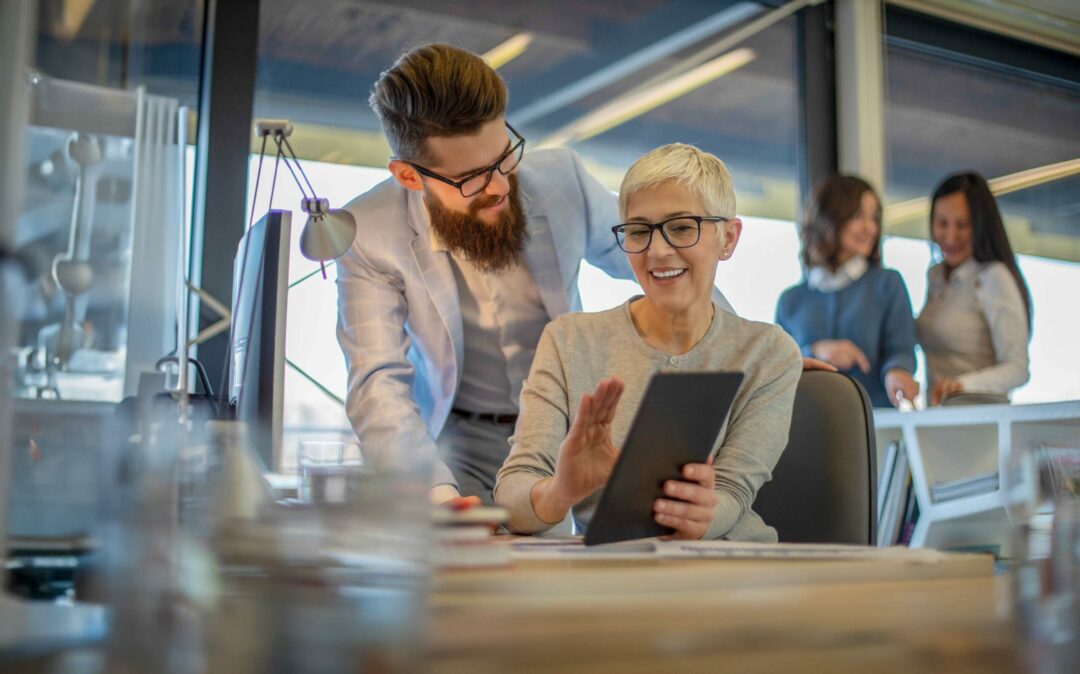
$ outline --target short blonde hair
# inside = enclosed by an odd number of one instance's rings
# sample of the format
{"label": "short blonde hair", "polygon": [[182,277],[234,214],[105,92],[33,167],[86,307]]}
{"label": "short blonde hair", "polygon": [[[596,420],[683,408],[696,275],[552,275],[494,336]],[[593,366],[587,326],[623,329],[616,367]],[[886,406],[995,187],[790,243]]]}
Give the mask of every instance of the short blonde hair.
{"label": "short blonde hair", "polygon": [[626,220],[629,200],[636,193],[668,181],[681,185],[700,198],[708,212],[699,215],[711,215],[732,218],[736,216],[736,201],[732,178],[725,164],[716,156],[691,145],[680,143],[672,143],[654,149],[637,160],[626,173],[619,190],[619,209],[621,219]]}

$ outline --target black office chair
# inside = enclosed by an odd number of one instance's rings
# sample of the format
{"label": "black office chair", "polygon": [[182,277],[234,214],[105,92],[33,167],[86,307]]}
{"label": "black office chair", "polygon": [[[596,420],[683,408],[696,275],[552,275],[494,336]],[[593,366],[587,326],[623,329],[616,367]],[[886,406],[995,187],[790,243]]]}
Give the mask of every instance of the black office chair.
{"label": "black office chair", "polygon": [[815,370],[803,372],[797,389],[788,444],[773,473],[773,479],[760,489],[753,508],[766,523],[776,528],[781,542],[847,543],[872,545],[876,544],[876,446],[871,403],[864,388],[850,377],[836,372]]}

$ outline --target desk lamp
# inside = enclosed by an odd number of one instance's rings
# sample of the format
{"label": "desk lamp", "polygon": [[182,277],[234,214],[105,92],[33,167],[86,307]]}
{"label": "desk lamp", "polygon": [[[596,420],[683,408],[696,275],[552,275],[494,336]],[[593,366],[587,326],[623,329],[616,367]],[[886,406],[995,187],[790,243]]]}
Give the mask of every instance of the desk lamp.
{"label": "desk lamp", "polygon": [[[350,212],[340,209],[330,209],[328,199],[318,197],[302,168],[288,140],[294,128],[288,120],[263,120],[256,123],[257,135],[263,139],[259,161],[259,173],[265,153],[267,138],[271,138],[277,147],[274,169],[275,178],[279,162],[284,162],[303,195],[300,208],[308,215],[300,240],[300,249],[305,258],[319,262],[323,277],[326,278],[325,262],[335,260],[346,252],[354,240],[356,229],[355,219]],[[270,200],[272,204],[274,186],[272,182]],[[256,197],[258,188],[258,173],[256,179]]]}
{"label": "desk lamp", "polygon": [[[284,163],[302,194],[301,209],[309,215],[300,238],[300,249],[305,258],[319,262],[323,278],[326,279],[325,263],[338,258],[346,252],[354,240],[356,229],[355,217],[346,210],[329,208],[329,199],[318,197],[288,140],[293,131],[293,126],[288,120],[278,119],[256,121],[256,133],[262,140],[248,225],[249,229],[254,221],[255,209],[268,139],[273,141],[277,148],[275,157],[269,204],[272,205],[279,163]],[[187,349],[202,343],[231,327],[232,315],[230,308],[190,282],[185,281],[188,290],[197,295],[219,317],[218,321],[204,329],[194,338],[186,338],[186,326],[181,328],[187,348],[180,350],[177,360],[180,377],[180,388],[186,391]]]}

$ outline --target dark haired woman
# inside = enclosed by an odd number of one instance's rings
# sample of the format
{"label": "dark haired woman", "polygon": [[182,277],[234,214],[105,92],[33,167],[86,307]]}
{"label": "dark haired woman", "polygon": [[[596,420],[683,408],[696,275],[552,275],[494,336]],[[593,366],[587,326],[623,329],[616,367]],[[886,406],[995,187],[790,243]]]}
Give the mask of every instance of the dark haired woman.
{"label": "dark haired woman", "polygon": [[996,203],[985,179],[973,172],[962,172],[948,177],[937,186],[932,197],[930,235],[943,260],[929,269],[927,301],[917,323],[919,339],[926,354],[931,405],[938,404],[951,395],[963,392],[993,393],[1005,395],[1028,380],[1028,343],[1031,325],[1031,299],[1025,280],[1019,270]]}
{"label": "dark haired woman", "polygon": [[880,256],[881,202],[873,188],[858,176],[835,176],[822,182],[814,192],[801,228],[801,256],[805,274],[803,282],[786,290],[778,300],[776,322],[796,340],[804,356],[826,361],[863,383],[875,408],[898,404],[899,396],[912,401],[919,389],[912,376],[915,370],[915,331],[910,301],[905,284],[897,271],[882,269]]}

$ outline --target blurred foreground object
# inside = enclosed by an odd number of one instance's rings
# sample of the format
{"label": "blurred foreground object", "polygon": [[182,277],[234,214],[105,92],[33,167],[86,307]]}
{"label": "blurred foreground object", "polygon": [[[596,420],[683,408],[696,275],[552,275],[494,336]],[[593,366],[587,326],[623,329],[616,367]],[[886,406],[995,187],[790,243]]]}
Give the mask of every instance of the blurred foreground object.
{"label": "blurred foreground object", "polygon": [[1065,446],[1042,445],[1013,455],[1007,475],[1009,482],[1010,514],[1013,521],[1014,545],[1013,573],[1015,607],[1028,670],[1036,674],[1063,674],[1074,671],[1080,660],[1080,437],[1074,433],[1070,444]]}
{"label": "blurred foreground object", "polygon": [[417,669],[426,620],[430,536],[424,483],[411,474],[382,473],[367,475],[340,502],[275,504],[261,472],[261,464],[243,423],[214,421],[207,425],[205,443],[190,437],[186,445],[173,447],[159,435],[153,456],[132,462],[144,468],[123,499],[139,497],[115,510],[124,544],[110,545],[114,617],[109,649],[108,672],[228,672],[232,674],[271,672],[405,672]]}

